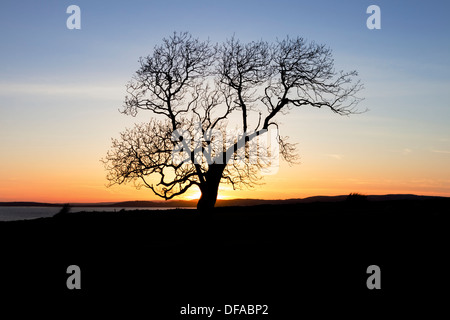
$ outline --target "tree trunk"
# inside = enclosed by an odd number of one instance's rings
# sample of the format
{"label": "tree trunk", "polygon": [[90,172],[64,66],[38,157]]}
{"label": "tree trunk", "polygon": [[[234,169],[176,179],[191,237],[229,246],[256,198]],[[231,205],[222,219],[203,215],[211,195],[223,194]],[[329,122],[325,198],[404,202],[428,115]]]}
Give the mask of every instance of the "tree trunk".
{"label": "tree trunk", "polygon": [[212,164],[209,169],[205,176],[205,184],[200,188],[202,193],[200,198],[197,204],[197,209],[203,213],[208,211],[212,211],[215,205],[218,193],[218,189],[224,168],[224,165]]}
{"label": "tree trunk", "polygon": [[[218,183],[216,189],[217,190],[209,190],[209,189],[202,192],[201,196],[197,204],[197,209],[200,211],[204,212],[213,209],[215,205],[217,197],[218,190]],[[209,186],[210,189],[213,186]]]}

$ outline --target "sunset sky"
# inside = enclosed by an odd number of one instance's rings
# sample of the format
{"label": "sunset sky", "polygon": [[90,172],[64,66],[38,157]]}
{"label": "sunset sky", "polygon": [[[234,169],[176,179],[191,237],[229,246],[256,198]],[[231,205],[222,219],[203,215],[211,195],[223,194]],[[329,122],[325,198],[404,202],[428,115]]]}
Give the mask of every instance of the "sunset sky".
{"label": "sunset sky", "polygon": [[[88,202],[159,199],[148,189],[137,190],[131,185],[106,188],[106,173],[100,160],[111,146],[111,139],[136,122],[148,121],[153,114],[143,111],[135,118],[118,113],[125,96],[125,86],[139,66],[137,58],[151,54],[153,47],[176,31],[187,31],[199,39],[221,42],[234,35],[243,42],[262,39],[271,42],[279,38],[302,36],[308,40],[326,44],[333,50],[336,69],[357,70],[365,88],[359,95],[365,98],[359,107],[370,111],[344,118],[327,110],[311,108],[293,109],[288,116],[281,116],[281,134],[298,143],[301,165],[289,166],[282,162],[277,174],[264,177],[264,185],[250,190],[231,191],[229,186],[220,187],[220,198],[262,198],[271,199],[300,198],[317,195],[338,195],[356,192],[367,194],[410,193],[424,195],[450,196],[450,1],[299,1],[238,1],[92,1],[72,0],[44,1],[2,0],[0,15],[0,201]],[[381,30],[368,30],[366,8],[373,3],[381,7]],[[81,8],[81,30],[68,30],[66,8],[73,3]],[[183,198],[193,198],[199,193],[193,189]]]}

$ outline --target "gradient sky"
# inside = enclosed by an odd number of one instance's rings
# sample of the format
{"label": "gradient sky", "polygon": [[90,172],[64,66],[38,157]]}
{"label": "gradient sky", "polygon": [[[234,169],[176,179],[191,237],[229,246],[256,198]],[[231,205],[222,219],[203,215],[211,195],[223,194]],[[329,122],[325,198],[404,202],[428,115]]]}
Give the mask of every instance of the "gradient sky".
{"label": "gradient sky", "polygon": [[[138,67],[138,57],[150,54],[153,47],[175,31],[188,31],[197,37],[219,43],[233,35],[245,42],[259,39],[273,41],[278,38],[301,36],[330,46],[333,50],[337,69],[358,70],[366,89],[359,94],[365,98],[359,108],[371,110],[364,114],[341,117],[329,111],[309,108],[293,110],[281,120],[281,134],[290,136],[292,142],[297,141],[302,164],[290,167],[282,162],[278,174],[264,177],[265,184],[253,190],[232,191],[226,186],[221,188],[220,195],[226,197],[279,199],[320,195],[336,195],[357,192],[368,194],[405,193],[450,196],[450,1],[300,1],[233,1],[80,1],[18,1],[2,0],[0,19],[0,201],[91,202],[96,201],[153,200],[158,199],[148,189],[137,190],[130,186],[106,188],[105,171],[100,161],[110,146],[110,140],[135,122],[148,120],[151,114],[143,111],[135,118],[118,113],[125,96],[125,85]],[[81,7],[81,30],[66,29],[67,8],[71,3]],[[370,30],[366,27],[367,7],[376,3],[381,9],[381,30]],[[195,197],[197,191],[193,189],[186,197]]]}

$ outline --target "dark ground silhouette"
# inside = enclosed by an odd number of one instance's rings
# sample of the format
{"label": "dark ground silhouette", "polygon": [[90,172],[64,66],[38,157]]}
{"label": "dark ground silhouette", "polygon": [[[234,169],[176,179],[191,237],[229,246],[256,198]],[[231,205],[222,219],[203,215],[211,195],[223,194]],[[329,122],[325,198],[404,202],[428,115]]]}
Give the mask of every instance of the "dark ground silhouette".
{"label": "dark ground silhouette", "polygon": [[[314,202],[298,204],[216,208],[213,216],[199,216],[194,210],[134,211],[99,213],[66,213],[36,220],[0,223],[2,309],[14,302],[27,306],[16,309],[17,313],[25,312],[64,315],[124,315],[133,320],[133,313],[149,319],[202,319],[208,316],[180,316],[180,308],[187,305],[220,307],[226,304],[265,304],[269,306],[269,316],[259,317],[265,319],[287,319],[302,318],[306,312],[315,314],[317,318],[342,315],[360,319],[385,316],[402,316],[424,312],[430,319],[430,312],[441,310],[448,313],[449,283],[449,198],[423,200]],[[81,290],[68,290],[66,286],[66,268],[73,264],[81,267]],[[378,265],[381,269],[381,290],[369,290],[366,286],[368,265]],[[211,319],[257,319],[257,316],[226,316],[215,313]]]}

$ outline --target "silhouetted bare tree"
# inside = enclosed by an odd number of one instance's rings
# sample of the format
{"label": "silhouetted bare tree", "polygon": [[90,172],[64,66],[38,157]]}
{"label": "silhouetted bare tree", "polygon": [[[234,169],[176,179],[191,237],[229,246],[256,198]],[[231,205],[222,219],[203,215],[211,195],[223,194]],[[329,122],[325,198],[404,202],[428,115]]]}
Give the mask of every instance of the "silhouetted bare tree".
{"label": "silhouetted bare tree", "polygon": [[[111,149],[103,160],[108,173],[107,178],[110,185],[134,182],[137,187],[146,186],[163,199],[170,199],[184,193],[193,186],[198,186],[201,192],[197,207],[202,210],[214,207],[220,182],[229,183],[235,188],[254,185],[260,178],[260,171],[270,166],[272,159],[278,156],[266,143],[251,144],[267,134],[269,128],[278,128],[277,118],[292,108],[307,106],[328,108],[339,115],[348,115],[355,112],[355,107],[360,100],[355,94],[363,87],[358,80],[353,80],[357,72],[335,72],[331,50],[325,46],[306,41],[302,38],[289,38],[270,44],[264,41],[257,41],[244,44],[234,38],[220,45],[199,41],[187,33],[175,33],[160,45],[155,47],[152,55],[140,59],[141,66],[127,86],[127,92],[122,113],[135,116],[139,111],[149,111],[155,115],[149,123],[138,124],[122,133],[119,139],[113,139]],[[294,144],[277,134],[276,139],[279,152],[286,161],[293,163],[297,158]],[[235,130],[225,130],[234,120]]]}

